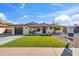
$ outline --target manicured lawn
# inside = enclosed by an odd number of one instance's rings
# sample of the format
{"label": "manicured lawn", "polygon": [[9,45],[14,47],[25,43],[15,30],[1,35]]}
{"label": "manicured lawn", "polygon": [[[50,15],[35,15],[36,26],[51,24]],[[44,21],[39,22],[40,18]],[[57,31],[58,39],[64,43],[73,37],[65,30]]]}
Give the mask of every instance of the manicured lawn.
{"label": "manicured lawn", "polygon": [[22,37],[17,39],[13,41],[7,43],[1,46],[2,47],[65,47],[65,42],[64,44],[61,40],[60,42],[60,39],[50,36],[24,36]]}

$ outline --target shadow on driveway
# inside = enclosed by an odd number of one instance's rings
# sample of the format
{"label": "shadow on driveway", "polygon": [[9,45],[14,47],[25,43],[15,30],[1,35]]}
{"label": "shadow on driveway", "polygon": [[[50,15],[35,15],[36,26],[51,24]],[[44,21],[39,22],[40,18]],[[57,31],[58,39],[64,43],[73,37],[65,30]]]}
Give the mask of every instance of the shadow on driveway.
{"label": "shadow on driveway", "polygon": [[61,55],[62,56],[72,56],[72,49],[67,47],[69,46],[67,44]]}

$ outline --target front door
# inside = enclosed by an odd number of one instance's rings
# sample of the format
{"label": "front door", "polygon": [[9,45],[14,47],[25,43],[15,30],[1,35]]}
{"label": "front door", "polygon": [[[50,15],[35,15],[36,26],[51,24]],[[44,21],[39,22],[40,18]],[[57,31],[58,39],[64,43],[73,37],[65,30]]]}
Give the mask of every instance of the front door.
{"label": "front door", "polygon": [[46,33],[46,27],[43,27],[43,33]]}

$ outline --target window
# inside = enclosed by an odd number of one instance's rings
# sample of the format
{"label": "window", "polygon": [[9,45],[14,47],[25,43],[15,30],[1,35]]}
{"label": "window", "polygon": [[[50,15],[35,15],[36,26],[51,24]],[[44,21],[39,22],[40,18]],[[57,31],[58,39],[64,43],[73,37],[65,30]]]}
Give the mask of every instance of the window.
{"label": "window", "polygon": [[40,28],[39,29],[38,27],[36,31],[40,32]]}

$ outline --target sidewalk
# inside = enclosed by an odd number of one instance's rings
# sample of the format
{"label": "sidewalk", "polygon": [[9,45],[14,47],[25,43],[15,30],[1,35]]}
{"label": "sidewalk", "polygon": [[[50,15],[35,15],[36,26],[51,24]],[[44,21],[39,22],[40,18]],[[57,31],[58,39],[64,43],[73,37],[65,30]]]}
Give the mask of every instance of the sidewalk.
{"label": "sidewalk", "polygon": [[[66,55],[67,56],[71,56],[71,53],[67,51],[69,50],[62,48],[50,48],[52,47],[48,48],[43,48],[37,47],[39,48],[34,47],[30,47],[28,48],[0,48],[0,56],[61,56]],[[65,53],[65,54],[64,55],[64,53]]]}

